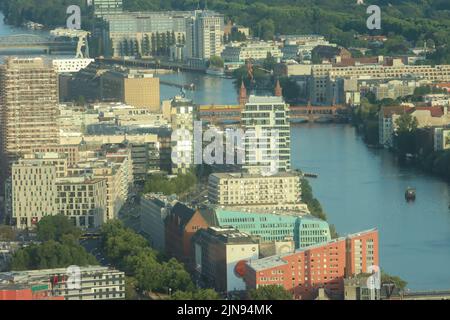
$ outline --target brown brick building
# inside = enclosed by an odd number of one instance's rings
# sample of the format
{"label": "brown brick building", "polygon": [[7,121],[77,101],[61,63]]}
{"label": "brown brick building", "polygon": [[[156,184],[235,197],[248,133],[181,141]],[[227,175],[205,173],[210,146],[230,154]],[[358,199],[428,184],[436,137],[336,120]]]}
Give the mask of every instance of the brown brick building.
{"label": "brown brick building", "polygon": [[175,258],[187,266],[191,266],[191,249],[192,251],[191,239],[196,232],[201,229],[207,229],[210,224],[206,212],[199,209],[194,210],[179,202],[172,208],[170,215],[169,213],[165,221],[166,253],[170,256]]}

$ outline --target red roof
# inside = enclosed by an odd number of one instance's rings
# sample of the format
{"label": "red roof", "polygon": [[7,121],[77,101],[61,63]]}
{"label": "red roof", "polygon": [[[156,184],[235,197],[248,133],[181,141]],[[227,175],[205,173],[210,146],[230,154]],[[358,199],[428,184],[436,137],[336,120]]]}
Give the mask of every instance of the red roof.
{"label": "red roof", "polygon": [[438,106],[434,106],[432,107],[417,107],[411,108],[408,110],[407,111],[408,113],[412,113],[417,110],[421,110],[430,111],[432,117],[442,117],[444,114],[443,107]]}

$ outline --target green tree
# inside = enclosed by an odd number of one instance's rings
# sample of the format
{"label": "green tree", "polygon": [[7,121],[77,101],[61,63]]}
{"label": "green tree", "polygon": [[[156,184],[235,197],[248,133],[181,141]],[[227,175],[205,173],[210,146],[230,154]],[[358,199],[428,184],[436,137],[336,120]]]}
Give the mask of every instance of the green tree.
{"label": "green tree", "polygon": [[70,239],[70,237],[75,240],[78,240],[82,233],[80,229],[74,226],[71,222],[66,216],[62,215],[57,215],[53,216],[46,216],[41,219],[37,225],[37,236],[40,241],[46,241],[53,240],[61,242],[65,239]]}
{"label": "green tree", "polygon": [[249,296],[251,300],[292,300],[293,298],[292,294],[284,289],[283,287],[276,285],[267,285],[269,286],[264,286],[257,288],[259,289],[254,289],[249,292]]}
{"label": "green tree", "polygon": [[224,62],[222,58],[218,56],[211,56],[210,60],[209,62],[211,67],[223,68],[224,66]]}
{"label": "green tree", "polygon": [[14,230],[11,226],[4,225],[0,225],[0,241],[11,241],[15,240],[16,236],[16,232]]}
{"label": "green tree", "polygon": [[394,284],[400,291],[404,291],[408,283],[404,280],[397,276],[390,275],[382,270],[381,271],[381,282],[382,284],[387,283],[394,283]]}

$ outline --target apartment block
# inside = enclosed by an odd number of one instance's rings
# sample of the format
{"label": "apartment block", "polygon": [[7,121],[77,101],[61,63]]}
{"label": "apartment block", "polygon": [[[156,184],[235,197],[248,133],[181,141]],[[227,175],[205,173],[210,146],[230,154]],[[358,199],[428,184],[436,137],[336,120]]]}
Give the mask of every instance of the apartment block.
{"label": "apartment block", "polygon": [[301,196],[300,175],[296,173],[281,172],[273,175],[265,176],[258,174],[232,173],[214,173],[210,175],[208,182],[208,198],[210,203],[222,206],[246,206],[266,208],[296,208],[300,203]]}
{"label": "apartment block", "polygon": [[333,299],[344,299],[344,279],[363,273],[367,273],[371,271],[369,267],[378,265],[378,233],[376,229],[366,231],[332,240],[328,242],[304,248],[291,253],[264,258],[248,262],[244,278],[247,286],[247,290],[254,289],[268,285],[279,285],[291,292],[294,298],[311,300],[317,297],[319,288],[323,288],[328,296]]}
{"label": "apartment block", "polygon": [[[18,300],[27,299],[28,297],[32,299],[33,295],[27,295],[26,289],[21,295],[14,294],[18,288],[24,289],[29,288],[32,292],[39,291],[42,298],[52,299],[75,300],[125,300],[125,276],[124,272],[99,266],[87,266],[74,270],[79,275],[76,275],[67,268],[45,269],[39,270],[17,271],[0,273],[0,294],[3,290],[8,291],[5,299]],[[73,277],[80,277],[74,280]]]}
{"label": "apartment block", "polygon": [[272,174],[279,172],[283,172],[290,171],[291,167],[290,150],[289,106],[284,101],[282,97],[277,96],[269,97],[255,96],[251,95],[242,112],[242,125],[246,132],[244,144],[245,150],[245,162],[244,167],[249,173]]}

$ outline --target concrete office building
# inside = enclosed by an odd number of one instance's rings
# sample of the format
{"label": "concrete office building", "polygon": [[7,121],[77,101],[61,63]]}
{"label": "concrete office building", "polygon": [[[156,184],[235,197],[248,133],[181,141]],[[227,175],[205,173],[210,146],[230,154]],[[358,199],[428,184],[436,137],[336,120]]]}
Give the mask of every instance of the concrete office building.
{"label": "concrete office building", "polygon": [[208,287],[213,287],[217,292],[225,293],[239,291],[244,291],[246,288],[243,278],[245,270],[245,263],[259,258],[259,249],[257,240],[249,235],[229,227],[225,228],[211,227],[197,232],[192,239],[193,249],[192,255],[195,262],[195,273],[199,280]]}
{"label": "concrete office building", "polygon": [[107,187],[106,180],[87,176],[81,176],[77,177],[66,177],[57,179],[55,183],[57,196],[56,198],[58,209],[58,213],[66,216],[76,226],[82,228],[97,228],[107,221],[106,211],[107,207]]}
{"label": "concrete office building", "polygon": [[93,0],[94,2],[94,14],[98,17],[102,17],[100,16],[122,13],[123,9],[123,0]]}
{"label": "concrete office building", "polygon": [[165,252],[165,219],[170,213],[170,211],[177,201],[176,200],[161,194],[144,194],[140,200],[140,231],[150,242],[151,246],[155,249],[161,252]]}
{"label": "concrete office building", "polygon": [[208,183],[208,198],[210,203],[222,206],[267,206],[291,208],[300,202],[301,196],[300,175],[296,173],[281,172],[267,177],[260,174],[230,173],[214,173],[209,176]]}
{"label": "concrete office building", "polygon": [[1,130],[0,147],[3,177],[7,176],[8,169],[14,160],[27,153],[31,152],[33,148],[45,146],[56,146],[58,142],[58,131],[56,118],[58,113],[58,76],[52,67],[45,64],[43,58],[8,58],[0,68],[0,126]]}
{"label": "concrete office building", "polygon": [[249,59],[252,59],[256,61],[260,61],[266,59],[269,54],[274,58],[278,60],[282,58],[282,53],[277,44],[261,41],[260,42],[240,43],[235,43],[227,44],[224,49],[221,55],[223,60],[226,62],[244,62]]}
{"label": "concrete office building", "polygon": [[66,175],[67,169],[67,161],[57,154],[49,154],[41,157],[21,159],[16,163],[12,165],[11,185],[12,221],[17,227],[22,229],[31,227],[37,223],[41,218],[47,215],[56,215],[59,209],[57,202],[56,179]]}
{"label": "concrete office building", "polygon": [[224,25],[224,16],[215,12],[204,10],[205,11],[196,10],[190,17],[186,19],[186,46],[185,57],[189,59],[209,60],[212,56],[220,56],[223,49]]}
{"label": "concrete office building", "polygon": [[276,96],[271,97],[255,96],[251,95],[242,112],[242,124],[245,129],[246,133],[244,145],[245,147],[245,161],[244,168],[250,173],[270,174],[272,173],[290,171],[291,167],[290,152],[290,136],[289,113],[289,107],[284,101],[282,97]]}
{"label": "concrete office building", "polygon": [[120,101],[131,106],[139,108],[146,108],[154,112],[160,112],[160,87],[159,78],[154,77],[152,73],[135,70],[128,70],[126,71],[108,71],[103,74],[101,78],[101,92],[100,94],[103,100],[109,100]]}
{"label": "concrete office building", "polygon": [[317,297],[319,288],[324,288],[327,295],[333,299],[344,299],[344,278],[352,277],[362,273],[369,273],[370,267],[379,265],[378,254],[378,233],[376,229],[366,231],[332,240],[328,242],[298,250],[293,253],[273,256],[248,262],[244,279],[249,290],[269,285],[279,285],[290,291],[295,299],[313,299]]}
{"label": "concrete office building", "polygon": [[79,288],[73,289],[69,287],[69,276],[68,269],[64,268],[21,271],[17,271],[0,273],[0,290],[13,290],[19,286],[41,291],[46,290],[45,297],[61,297],[65,300],[125,300],[125,276],[124,272],[99,266],[88,266],[86,267],[80,267],[80,277]]}
{"label": "concrete office building", "polygon": [[[194,14],[188,11],[165,11],[163,12],[126,12],[118,14],[104,15],[103,21],[99,27],[101,35],[100,38],[106,51],[105,55],[114,57],[127,56],[148,56],[156,54],[160,49],[169,49],[170,45],[184,44],[186,40],[186,20]],[[163,48],[163,38],[165,38],[164,44],[167,46]]]}
{"label": "concrete office building", "polygon": [[298,212],[274,211],[267,211],[244,209],[237,209],[222,207],[217,207],[215,210],[218,225],[222,227],[227,226],[231,226],[242,232],[259,237],[261,243],[274,242],[279,242],[293,240],[295,244],[295,248],[304,248],[309,246],[327,242],[331,240],[329,226],[327,222],[314,217],[310,215],[305,215]]}
{"label": "concrete office building", "polygon": [[82,59],[56,59],[52,60],[52,63],[55,70],[58,74],[63,73],[75,73],[85,68],[91,63],[95,61],[94,59],[84,58],[80,58]]}

